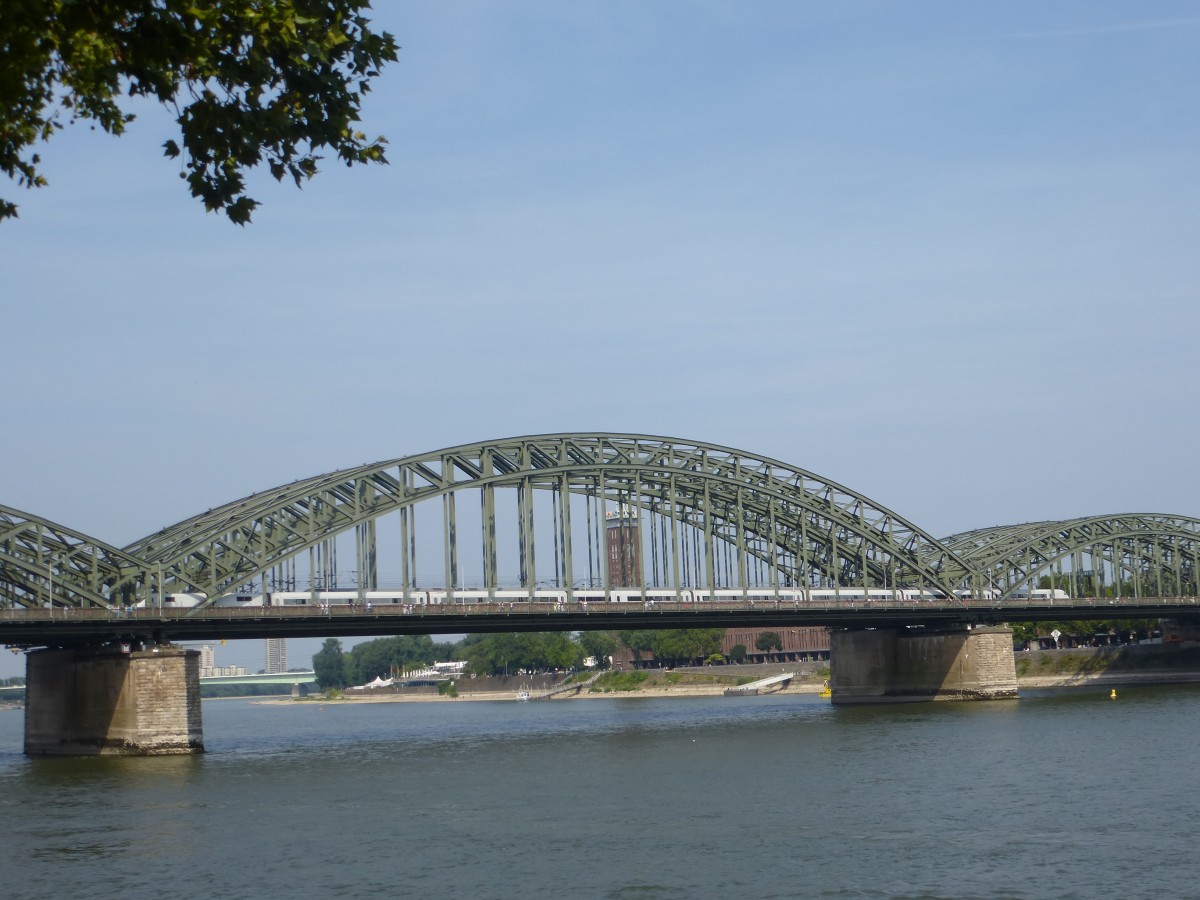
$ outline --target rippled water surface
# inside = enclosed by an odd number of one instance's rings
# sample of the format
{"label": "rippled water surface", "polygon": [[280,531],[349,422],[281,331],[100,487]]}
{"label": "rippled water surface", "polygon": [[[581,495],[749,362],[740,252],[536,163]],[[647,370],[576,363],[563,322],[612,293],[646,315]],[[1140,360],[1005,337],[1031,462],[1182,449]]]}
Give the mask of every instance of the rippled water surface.
{"label": "rippled water surface", "polygon": [[29,760],[21,754],[22,713],[0,710],[1,885],[6,897],[306,898],[310,897],[533,898],[864,897],[998,898],[1188,897],[1197,895],[1200,687],[1123,688],[1114,702],[1103,689],[1027,693],[1022,701],[839,709],[811,697],[612,699],[543,703],[464,702],[361,705],[204,702],[206,755],[155,759]]}

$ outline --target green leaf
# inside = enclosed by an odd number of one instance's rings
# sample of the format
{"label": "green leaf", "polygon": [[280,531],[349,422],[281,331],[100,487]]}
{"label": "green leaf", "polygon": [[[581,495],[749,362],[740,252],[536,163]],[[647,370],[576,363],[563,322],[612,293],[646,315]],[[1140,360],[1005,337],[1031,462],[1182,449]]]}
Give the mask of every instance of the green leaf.
{"label": "green leaf", "polygon": [[[358,121],[361,100],[382,65],[397,58],[398,45],[389,33],[374,34],[362,12],[370,8],[367,2],[262,4],[239,0],[217,3],[147,3],[142,0],[99,0],[89,3],[20,3],[6,5],[0,23],[6,77],[0,79],[0,172],[27,189],[44,185],[32,147],[61,129],[60,113],[88,121],[116,136],[135,118],[124,104],[131,97],[153,96],[175,113],[181,136],[162,143],[166,158],[183,158],[188,190],[211,210],[223,210],[235,224],[246,224],[258,203],[244,195],[245,176],[263,163],[277,180],[290,172],[298,185],[317,174],[318,148],[328,147],[347,163],[386,163],[379,138],[372,140],[349,126]],[[17,207],[0,200],[0,219],[15,217]]]}

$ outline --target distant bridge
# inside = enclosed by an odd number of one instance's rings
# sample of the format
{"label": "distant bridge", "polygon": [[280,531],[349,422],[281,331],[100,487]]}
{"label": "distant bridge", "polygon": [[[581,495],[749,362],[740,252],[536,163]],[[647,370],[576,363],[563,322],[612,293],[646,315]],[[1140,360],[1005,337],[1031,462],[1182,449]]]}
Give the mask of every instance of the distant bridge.
{"label": "distant bridge", "polygon": [[[200,685],[282,685],[311,684],[316,682],[315,671],[303,671],[301,672],[275,673],[268,674],[264,673],[237,675],[207,676],[199,679]],[[0,686],[0,700],[22,699],[25,694],[25,685],[16,686]]]}
{"label": "distant bridge", "polygon": [[263,673],[236,675],[204,676],[200,678],[200,685],[288,685],[316,683],[315,671],[299,671],[282,673]]}

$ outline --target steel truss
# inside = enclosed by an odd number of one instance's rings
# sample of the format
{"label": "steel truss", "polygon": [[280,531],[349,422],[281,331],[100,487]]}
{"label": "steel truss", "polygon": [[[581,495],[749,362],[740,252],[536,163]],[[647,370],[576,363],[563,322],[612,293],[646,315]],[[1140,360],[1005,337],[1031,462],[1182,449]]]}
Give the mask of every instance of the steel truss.
{"label": "steel truss", "polygon": [[0,602],[26,607],[75,605],[85,607],[110,606],[152,589],[147,565],[139,558],[88,536],[45,519],[0,505]]}
{"label": "steel truss", "polygon": [[996,588],[1005,596],[1038,588],[1043,578],[1077,596],[1131,595],[1135,597],[1196,595],[1200,558],[1200,520],[1190,517],[1155,514],[1119,514],[978,529],[944,538],[944,544],[969,563],[962,577],[976,589]]}
{"label": "steel truss", "polygon": [[[495,492],[513,488],[518,495],[521,586],[537,585],[533,491],[549,492],[554,498],[555,572],[550,581],[571,589],[579,580],[573,571],[571,497],[586,496],[599,505],[599,517],[622,508],[647,512],[673,531],[662,547],[664,566],[678,586],[689,564],[680,562],[682,530],[700,538],[690,551],[690,566],[709,585],[719,584],[723,565],[726,583],[747,584],[753,567],[773,584],[788,585],[821,579],[836,584],[927,585],[948,589],[945,572],[964,564],[926,532],[862,495],[805,470],[722,446],[640,435],[561,433],[471,444],[345,470],[287,485],[230,503],[146,537],[126,549],[162,569],[166,583],[176,590],[195,590],[214,596],[262,576],[303,552],[318,553],[334,536],[357,528],[360,541],[358,570],[371,582],[375,556],[372,522],[397,512],[406,535],[412,521],[409,512],[421,502],[442,500],[446,586],[458,586],[456,497],[472,490],[480,494],[484,525],[481,537],[486,587],[498,586]],[[410,584],[411,562],[404,537],[403,583]]]}
{"label": "steel truss", "polygon": [[[1073,597],[1106,587],[1139,595],[1196,594],[1200,520],[1168,515],[1117,515],[981,529],[939,541],[907,520],[842,485],[782,462],[718,445],[645,435],[586,433],[528,436],[464,445],[320,475],[242,498],[178,523],[120,549],[37,517],[0,506],[0,604],[97,606],[160,599],[168,592],[202,592],[210,601],[253,582],[296,585],[297,562],[307,554],[308,583],[313,591],[337,585],[337,537],[353,534],[358,587],[372,590],[378,582],[376,523],[386,516],[397,516],[402,590],[416,587],[417,509],[440,508],[440,586],[461,589],[460,549],[472,541],[481,553],[484,588],[501,588],[499,529],[516,530],[519,587],[621,587],[622,574],[602,550],[604,524],[611,513],[635,518],[645,526],[650,572],[640,586],[770,588],[824,584],[845,586],[998,589],[1006,595],[1034,587],[1046,575],[1071,588]],[[458,507],[469,499],[478,504],[479,534],[460,533]],[[553,535],[553,564],[540,565],[535,548],[545,546],[547,527]],[[497,497],[515,497],[515,522],[505,518]],[[587,542],[587,574],[572,549]]]}

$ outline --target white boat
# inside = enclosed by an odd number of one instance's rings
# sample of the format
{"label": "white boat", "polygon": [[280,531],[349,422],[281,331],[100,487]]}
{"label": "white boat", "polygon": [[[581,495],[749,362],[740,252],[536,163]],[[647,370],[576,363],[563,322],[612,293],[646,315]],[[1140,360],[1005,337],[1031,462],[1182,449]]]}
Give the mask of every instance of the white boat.
{"label": "white boat", "polygon": [[531,696],[527,686],[522,686],[518,691],[515,698],[519,702],[529,701]]}

